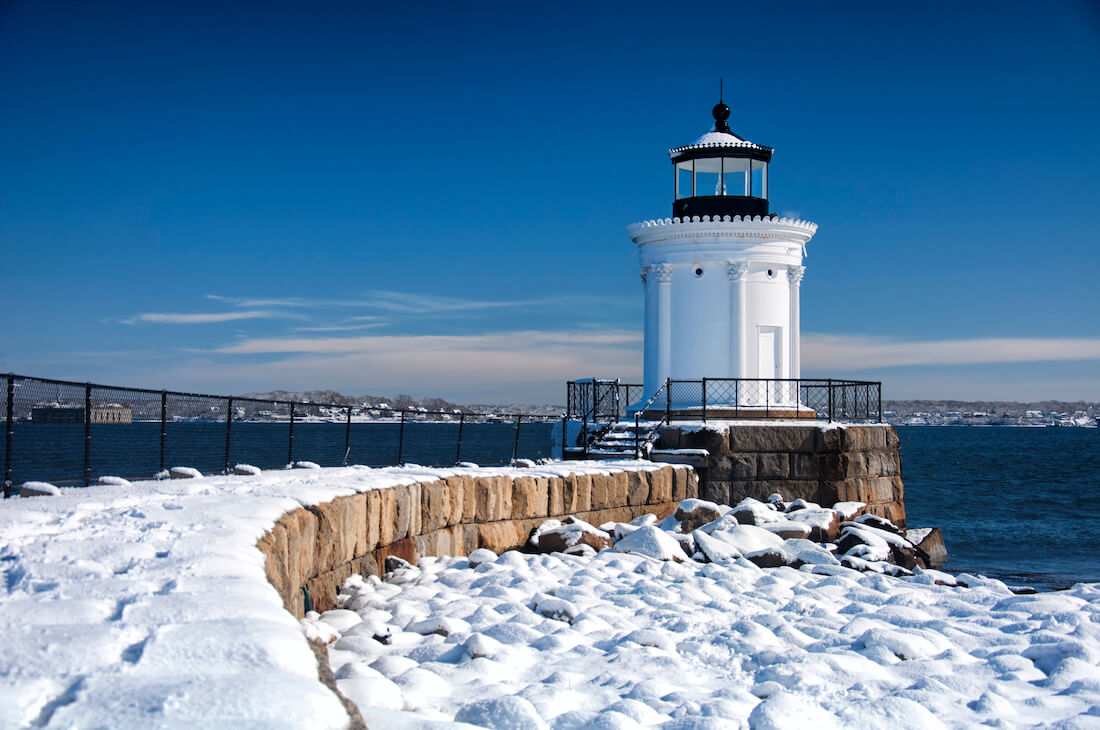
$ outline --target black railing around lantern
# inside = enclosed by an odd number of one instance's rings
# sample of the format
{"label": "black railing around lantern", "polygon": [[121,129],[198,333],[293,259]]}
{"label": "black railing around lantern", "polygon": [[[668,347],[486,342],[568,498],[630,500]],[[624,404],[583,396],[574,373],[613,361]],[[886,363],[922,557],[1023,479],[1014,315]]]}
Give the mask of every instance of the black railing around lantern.
{"label": "black railing around lantern", "polygon": [[691,420],[756,418],[859,422],[882,422],[881,382],[821,378],[789,379],[703,378],[699,379],[667,379],[642,406],[643,385],[622,383],[618,380],[585,379],[567,382],[567,419],[598,423],[622,418],[637,411],[644,417],[663,409],[661,416],[667,420]]}

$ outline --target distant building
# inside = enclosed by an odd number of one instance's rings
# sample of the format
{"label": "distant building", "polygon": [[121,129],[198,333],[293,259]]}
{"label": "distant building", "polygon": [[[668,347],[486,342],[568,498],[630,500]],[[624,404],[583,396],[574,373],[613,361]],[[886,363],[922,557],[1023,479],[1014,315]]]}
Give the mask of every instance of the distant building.
{"label": "distant building", "polygon": [[124,423],[132,423],[132,410],[130,406],[115,403],[92,405],[90,421],[95,424]]}
{"label": "distant building", "polygon": [[84,410],[83,406],[54,402],[35,405],[32,409],[31,420],[36,423],[84,423]]}
{"label": "distant building", "polygon": [[[58,402],[35,405],[32,409],[31,419],[35,423],[83,423],[85,419],[85,409],[82,405],[65,404]],[[114,403],[92,405],[89,421],[94,424],[132,423],[132,410],[130,406]]]}

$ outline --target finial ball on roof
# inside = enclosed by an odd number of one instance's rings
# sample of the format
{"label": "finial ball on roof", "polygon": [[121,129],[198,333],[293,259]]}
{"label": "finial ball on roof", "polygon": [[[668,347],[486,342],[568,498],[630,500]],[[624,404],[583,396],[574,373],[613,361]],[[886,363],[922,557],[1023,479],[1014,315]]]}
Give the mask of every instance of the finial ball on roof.
{"label": "finial ball on roof", "polygon": [[715,120],[714,131],[724,133],[731,133],[727,121],[730,115],[730,108],[723,102],[721,101],[713,107],[712,113]]}

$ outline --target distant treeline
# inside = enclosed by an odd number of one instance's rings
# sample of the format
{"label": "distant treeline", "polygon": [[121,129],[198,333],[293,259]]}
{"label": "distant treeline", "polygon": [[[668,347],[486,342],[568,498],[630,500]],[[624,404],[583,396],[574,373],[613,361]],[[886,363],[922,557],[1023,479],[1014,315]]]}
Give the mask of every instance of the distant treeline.
{"label": "distant treeline", "polygon": [[1046,414],[1053,412],[1072,414],[1077,411],[1100,413],[1100,402],[1047,400],[1032,402],[1004,401],[972,401],[922,399],[918,400],[883,400],[883,411],[893,411],[899,414],[919,413],[982,412],[999,415],[1022,416],[1029,410],[1038,410]]}
{"label": "distant treeline", "polygon": [[367,395],[348,396],[332,390],[290,391],[276,390],[263,393],[247,393],[240,396],[265,400],[304,401],[354,406],[368,405],[373,406],[383,405],[395,410],[422,408],[429,411],[481,413],[494,412],[517,414],[546,415],[557,415],[565,411],[564,405],[486,404],[459,404],[437,397],[429,397],[417,399],[407,394],[399,394],[395,396]]}

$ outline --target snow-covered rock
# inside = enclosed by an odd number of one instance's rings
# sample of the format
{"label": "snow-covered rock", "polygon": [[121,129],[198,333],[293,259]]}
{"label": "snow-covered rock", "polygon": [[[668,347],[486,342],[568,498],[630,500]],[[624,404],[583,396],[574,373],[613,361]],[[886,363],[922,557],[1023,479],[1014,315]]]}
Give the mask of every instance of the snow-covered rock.
{"label": "snow-covered rock", "polygon": [[28,481],[20,485],[19,490],[19,494],[21,498],[26,498],[44,496],[54,496],[62,494],[60,489],[54,485],[46,482],[38,481]]}
{"label": "snow-covered rock", "polygon": [[568,517],[564,520],[546,520],[532,532],[529,543],[532,547],[542,552],[566,552],[578,545],[586,545],[596,551],[611,547],[611,535],[576,517]]}
{"label": "snow-covered rock", "polygon": [[742,500],[732,509],[732,513],[742,525],[760,525],[770,522],[777,522],[785,519],[784,514],[778,511],[775,504],[769,503],[764,503],[750,497]]}
{"label": "snow-covered rock", "polygon": [[547,727],[532,703],[521,697],[511,696],[473,702],[464,706],[455,716],[455,721],[493,730],[519,730],[523,729],[540,730]]}
{"label": "snow-covered rock", "polygon": [[754,525],[739,525],[732,527],[712,532],[711,536],[730,545],[743,554],[747,554],[762,550],[775,549],[781,550],[784,542],[782,538],[769,531]]}
{"label": "snow-covered rock", "polygon": [[852,501],[847,501],[834,504],[832,509],[839,513],[843,521],[849,521],[864,513],[866,508],[866,504],[862,502]]}
{"label": "snow-covered rock", "polygon": [[689,559],[678,540],[669,533],[651,525],[647,525],[637,528],[614,544],[613,551],[636,554],[664,561],[670,560],[685,561]]}
{"label": "snow-covered rock", "polygon": [[468,557],[468,564],[471,568],[475,568],[482,564],[495,562],[498,557],[493,551],[485,548],[481,548],[472,552]]}
{"label": "snow-covered rock", "polygon": [[730,511],[730,507],[701,499],[688,499],[680,501],[673,514],[673,518],[681,524],[680,531],[686,533],[717,519],[723,514]]}

